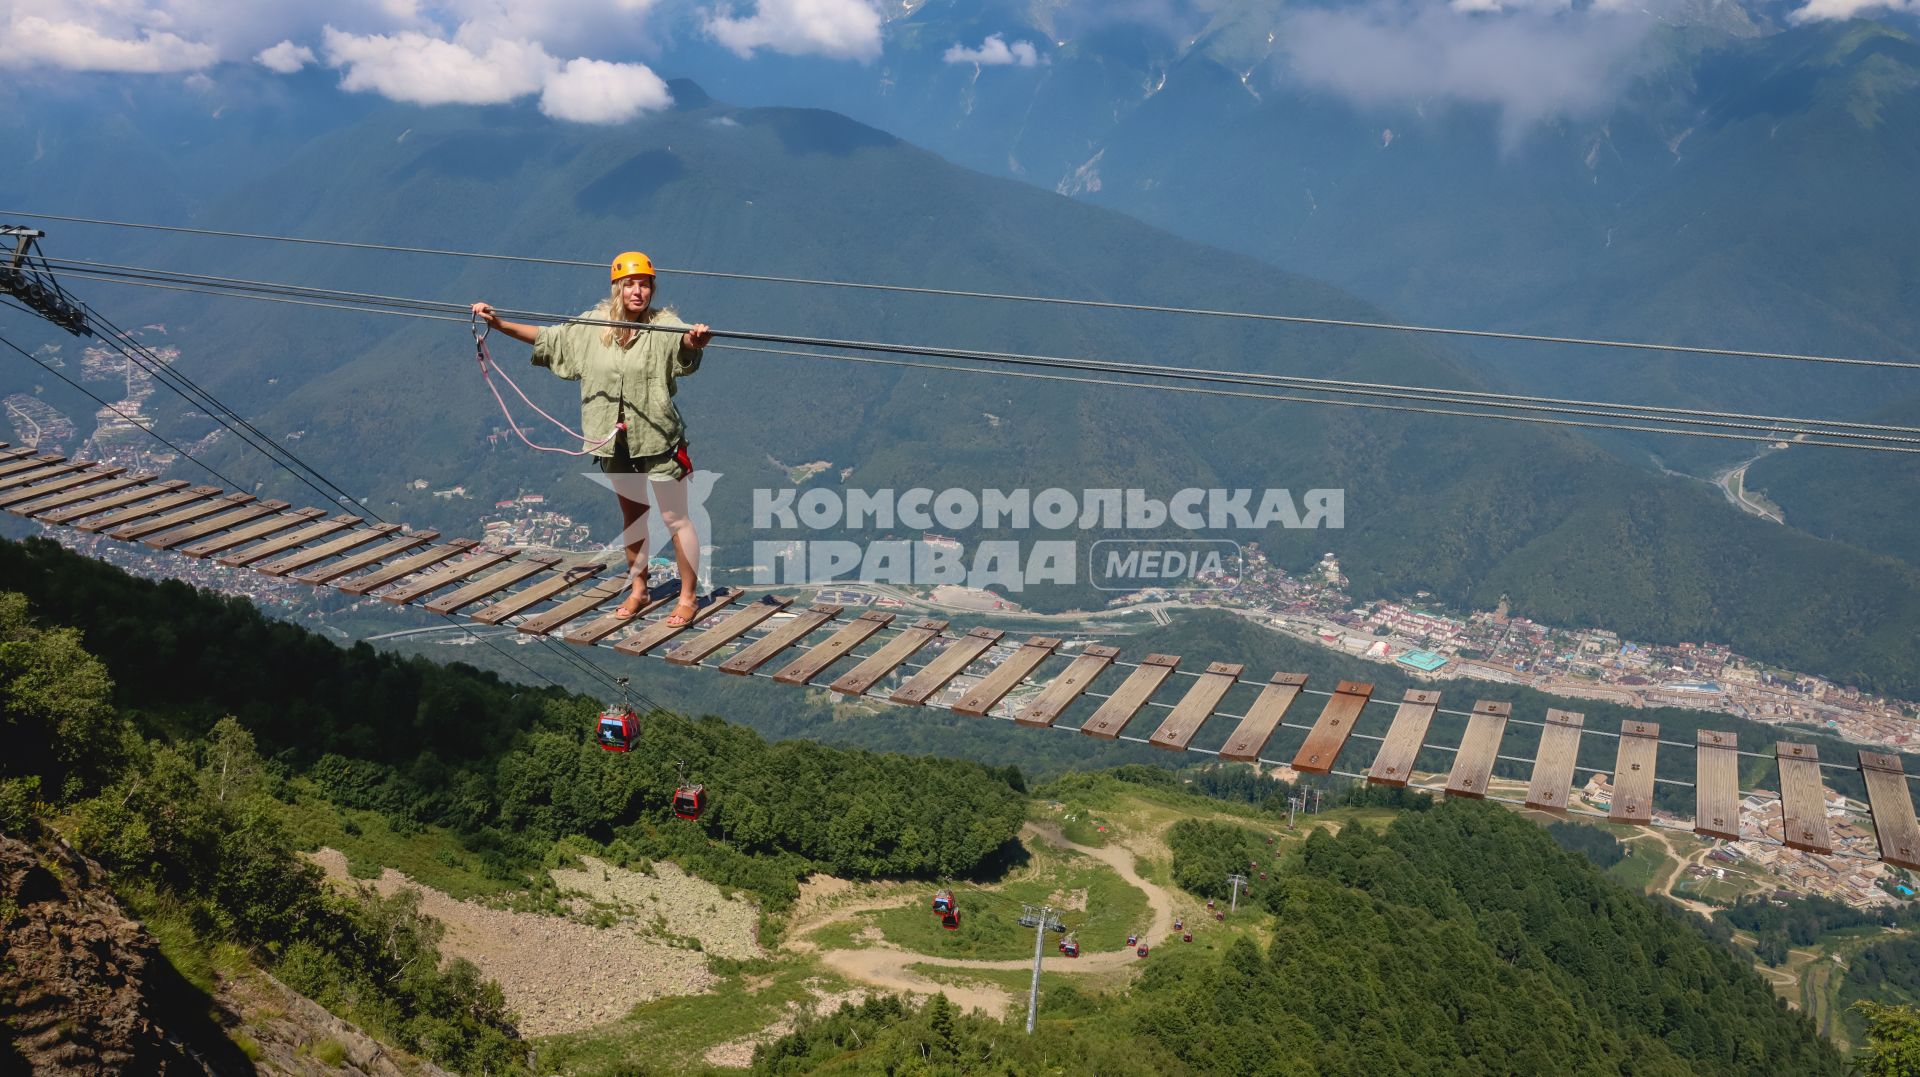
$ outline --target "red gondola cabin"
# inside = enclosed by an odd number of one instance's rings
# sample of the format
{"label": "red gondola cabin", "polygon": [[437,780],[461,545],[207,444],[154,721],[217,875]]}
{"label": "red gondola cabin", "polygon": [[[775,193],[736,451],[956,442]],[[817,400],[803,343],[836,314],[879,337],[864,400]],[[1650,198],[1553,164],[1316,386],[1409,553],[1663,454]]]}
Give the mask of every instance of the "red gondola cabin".
{"label": "red gondola cabin", "polygon": [[672,801],[672,810],[678,818],[688,820],[698,820],[704,810],[707,800],[704,784],[684,784],[677,788]]}
{"label": "red gondola cabin", "polygon": [[957,907],[951,891],[944,889],[937,892],[933,897],[932,908],[934,912],[943,914],[955,911]]}
{"label": "red gondola cabin", "polygon": [[1059,951],[1068,958],[1077,958],[1079,955],[1079,948],[1076,937],[1068,936],[1059,945]]}
{"label": "red gondola cabin", "polygon": [[639,735],[639,719],[629,707],[606,710],[599,717],[597,728],[597,741],[604,750],[625,753],[633,750]]}
{"label": "red gondola cabin", "polygon": [[1150,950],[1149,946],[1143,944],[1138,946],[1135,952],[1138,958],[1144,958],[1148,956]]}

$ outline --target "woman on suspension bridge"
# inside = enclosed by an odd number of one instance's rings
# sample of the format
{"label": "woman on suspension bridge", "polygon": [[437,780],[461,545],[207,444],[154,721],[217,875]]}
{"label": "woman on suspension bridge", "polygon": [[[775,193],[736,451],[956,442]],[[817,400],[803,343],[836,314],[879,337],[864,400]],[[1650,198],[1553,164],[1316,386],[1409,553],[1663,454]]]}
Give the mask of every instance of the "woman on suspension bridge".
{"label": "woman on suspension bridge", "polygon": [[712,332],[706,324],[680,324],[672,311],[654,308],[655,276],[651,262],[643,252],[625,252],[611,262],[611,295],[580,317],[593,320],[641,323],[650,329],[572,323],[539,327],[505,321],[485,301],[472,304],[472,313],[490,329],[533,346],[532,364],[549,368],[558,377],[581,382],[582,431],[599,468],[612,478],[627,535],[638,535],[624,545],[633,589],[618,611],[622,617],[634,617],[645,604],[649,588],[644,517],[652,503],[658,504],[673,545],[680,576],[680,596],[668,622],[689,624],[697,610],[699,538],[688,514],[687,480],[692,471],[684,423],[673,401],[678,379],[696,372]]}

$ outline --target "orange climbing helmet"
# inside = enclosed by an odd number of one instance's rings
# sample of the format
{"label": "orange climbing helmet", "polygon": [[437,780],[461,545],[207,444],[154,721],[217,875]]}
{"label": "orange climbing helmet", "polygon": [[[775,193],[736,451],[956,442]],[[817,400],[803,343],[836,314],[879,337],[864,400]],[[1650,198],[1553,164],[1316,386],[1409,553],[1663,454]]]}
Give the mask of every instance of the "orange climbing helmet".
{"label": "orange climbing helmet", "polygon": [[639,275],[654,276],[654,268],[648,256],[641,252],[629,251],[617,255],[611,265],[610,281],[616,282],[625,277]]}

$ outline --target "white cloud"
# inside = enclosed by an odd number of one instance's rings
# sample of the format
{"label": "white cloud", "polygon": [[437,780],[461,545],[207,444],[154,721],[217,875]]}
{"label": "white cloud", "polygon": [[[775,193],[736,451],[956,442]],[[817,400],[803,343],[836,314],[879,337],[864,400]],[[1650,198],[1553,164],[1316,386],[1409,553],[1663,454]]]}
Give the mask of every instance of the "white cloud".
{"label": "white cloud", "polygon": [[1851,19],[1873,11],[1910,12],[1920,14],[1920,0],[1809,0],[1806,4],[1789,15],[1790,20],[1797,23],[1804,23],[1818,21]]}
{"label": "white cloud", "polygon": [[971,63],[983,66],[1014,65],[1033,68],[1039,61],[1037,50],[1031,42],[1017,41],[1009,45],[1000,33],[987,36],[978,48],[970,49],[958,44],[953,45],[943,55],[943,61],[950,64]]}
{"label": "white cloud", "polygon": [[763,48],[791,55],[817,55],[836,59],[871,60],[879,55],[881,48],[881,15],[869,0],[758,0],[753,16],[737,19],[725,8],[708,15],[707,30],[716,41],[744,58]]}
{"label": "white cloud", "polygon": [[1643,13],[1599,8],[1561,9],[1557,0],[1510,2],[1506,8],[1481,0],[1378,0],[1359,7],[1302,11],[1287,18],[1278,40],[1293,79],[1334,92],[1366,107],[1446,100],[1498,108],[1509,144],[1535,124],[1550,117],[1594,115],[1613,102],[1630,74],[1645,36],[1657,23]]}
{"label": "white cloud", "polygon": [[211,65],[218,59],[218,51],[206,42],[192,41],[168,31],[142,27],[137,38],[115,37],[83,21],[52,19],[15,12],[0,31],[0,68],[48,67],[75,70],[130,73],[160,73],[192,71]]}
{"label": "white cloud", "polygon": [[577,58],[561,63],[536,42],[495,39],[482,46],[461,40],[449,41],[410,31],[389,35],[351,35],[328,27],[322,32],[326,64],[343,70],[342,88],[352,91],[372,91],[394,100],[421,105],[464,104],[500,104],[538,93],[540,111],[554,118],[574,122],[602,124],[627,122],[644,111],[665,108],[672,98],[663,80],[645,65]]}
{"label": "white cloud", "polygon": [[313,50],[304,46],[297,46],[290,40],[283,40],[277,44],[258,53],[254,58],[256,62],[277,73],[285,75],[294,73],[317,61]]}
{"label": "white cloud", "polygon": [[704,0],[457,0],[331,0],[325,5],[295,0],[0,0],[0,67],[155,73],[202,70],[223,62],[256,63],[286,75],[314,62],[323,26],[364,38],[412,33],[455,43],[482,57],[496,40],[537,45],[555,56],[630,62],[656,54],[664,37],[653,12],[673,4],[691,10]]}
{"label": "white cloud", "polygon": [[323,30],[323,47],[328,65],[344,69],[341,87],[351,91],[372,91],[394,100],[422,105],[503,103],[539,90],[560,66],[539,44],[496,39],[482,51],[410,30],[391,35],[353,35],[328,27]]}
{"label": "white cloud", "polygon": [[548,116],[573,122],[599,124],[624,123],[644,111],[663,108],[671,104],[671,96],[663,80],[645,65],[615,63],[581,58],[569,61],[562,69],[548,78],[542,91],[539,109]]}

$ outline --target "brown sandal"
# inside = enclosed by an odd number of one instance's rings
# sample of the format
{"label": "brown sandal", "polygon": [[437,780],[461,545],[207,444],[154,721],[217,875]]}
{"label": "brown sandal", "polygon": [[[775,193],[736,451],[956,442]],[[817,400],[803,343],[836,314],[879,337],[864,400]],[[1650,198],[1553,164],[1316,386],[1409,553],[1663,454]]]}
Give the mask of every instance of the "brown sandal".
{"label": "brown sandal", "polygon": [[615,613],[621,620],[629,620],[638,615],[641,609],[645,607],[651,593],[650,573],[644,580],[644,585],[641,598],[635,599],[631,595],[617,607]]}
{"label": "brown sandal", "polygon": [[677,602],[673,611],[666,619],[667,624],[674,627],[685,627],[693,622],[698,611],[699,603],[697,598],[683,595]]}

